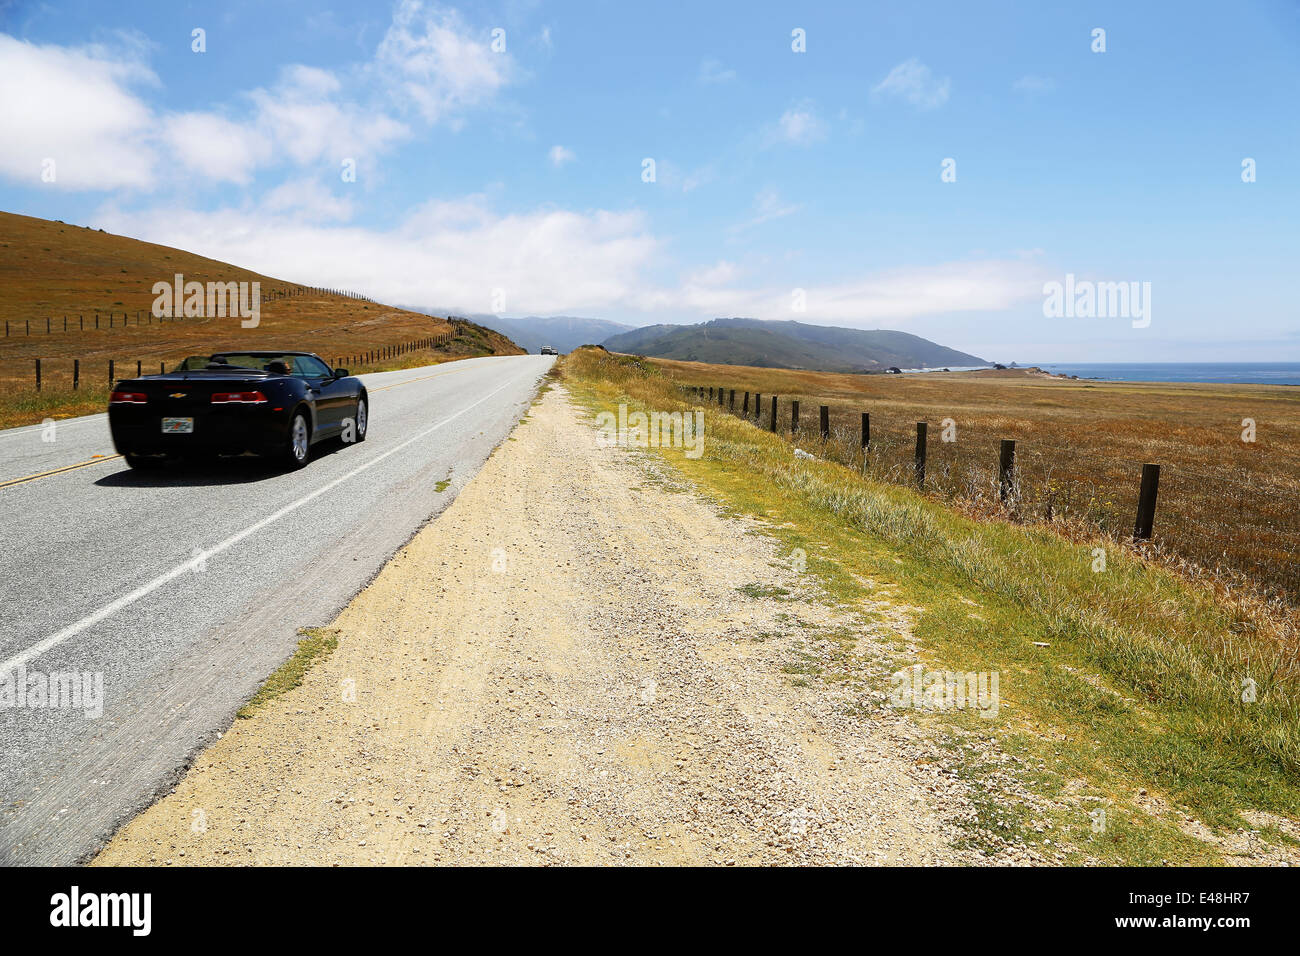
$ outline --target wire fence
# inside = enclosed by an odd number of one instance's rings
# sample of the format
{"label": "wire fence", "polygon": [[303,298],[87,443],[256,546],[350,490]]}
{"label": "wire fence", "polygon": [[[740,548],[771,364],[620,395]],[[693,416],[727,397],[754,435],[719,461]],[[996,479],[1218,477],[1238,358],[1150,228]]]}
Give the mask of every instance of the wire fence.
{"label": "wire fence", "polygon": [[[206,314],[193,316],[156,314],[151,310],[126,310],[107,309],[64,314],[37,319],[4,320],[4,334],[5,338],[118,329],[209,318]],[[310,295],[331,296],[374,304],[374,299],[359,293],[341,289],[309,286],[291,286],[262,292],[260,298],[261,304]]]}
{"label": "wire fence", "polygon": [[[1014,520],[1065,523],[1119,540],[1148,539],[1151,550],[1230,585],[1249,589],[1267,599],[1300,605],[1300,504],[1285,478],[1239,467],[1199,468],[1174,461],[1148,461],[1047,442],[1034,435],[1016,437],[1008,470],[1001,436],[991,427],[968,428],[953,420],[919,422],[871,414],[860,409],[826,406],[799,398],[778,396],[775,416],[772,396],[706,386],[682,385],[689,397],[742,416],[818,457],[844,464],[875,480],[920,487],[925,493]],[[1150,502],[1144,501],[1144,476],[1150,484]],[[1142,534],[1144,510],[1149,534]]]}
{"label": "wire fence", "polygon": [[[128,360],[104,359],[91,362],[75,358],[56,364],[41,358],[34,359],[32,382],[37,393],[49,386],[57,387],[61,384],[78,391],[85,383],[104,383],[110,386],[120,378],[153,374],[156,362],[157,374],[166,374],[168,366],[167,360],[153,357],[147,361],[143,359]],[[445,347],[461,334],[460,326],[453,326],[452,331],[393,344],[384,345],[345,356],[336,356],[329,362],[332,368],[346,367],[350,370],[390,361],[418,351]],[[228,350],[233,354],[239,350]]]}

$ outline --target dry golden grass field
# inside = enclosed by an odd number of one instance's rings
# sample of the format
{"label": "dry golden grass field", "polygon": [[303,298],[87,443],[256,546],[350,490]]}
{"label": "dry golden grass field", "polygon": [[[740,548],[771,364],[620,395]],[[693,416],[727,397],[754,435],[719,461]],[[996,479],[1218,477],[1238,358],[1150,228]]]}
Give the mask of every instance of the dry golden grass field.
{"label": "dry golden grass field", "polygon": [[[448,320],[341,295],[315,292],[302,286],[175,249],[69,224],[0,212],[0,332],[7,320],[10,334],[0,339],[0,428],[33,423],[48,415],[63,416],[102,410],[106,395],[110,359],[119,378],[168,367],[188,355],[239,349],[288,349],[312,351],[362,372],[392,367],[392,360],[355,360],[397,345],[448,335],[454,330]],[[245,330],[233,317],[151,319],[154,282],[171,281],[176,273],[196,282],[260,281],[262,295],[275,297],[262,304],[259,326]],[[470,323],[458,323],[460,334],[445,346],[406,354],[402,364],[423,364],[472,355],[522,353],[509,339]],[[80,389],[72,392],[73,360],[80,360]],[[42,392],[35,392],[35,359],[42,361]]]}
{"label": "dry golden grass field", "polygon": [[[875,477],[913,483],[917,421],[928,422],[926,490],[970,508],[1085,530],[1098,528],[1119,540],[1133,534],[1142,463],[1162,465],[1152,547],[1169,560],[1190,562],[1189,573],[1211,570],[1221,582],[1293,604],[1300,603],[1300,390],[1283,386],[1233,386],[1195,383],[1107,383],[1065,379],[1030,370],[894,375],[852,375],[713,365],[650,359],[678,383],[737,392],[734,406],[740,415],[746,391],[763,395],[763,426],[768,428],[772,393],[778,396],[778,428],[789,435],[792,399],[800,402],[799,446],[815,454],[851,464]],[[997,464],[1001,438],[1017,440],[1017,485],[1009,509],[998,502]],[[819,440],[819,408],[830,408],[831,441]],[[860,448],[860,416],[869,412],[871,444],[865,455]],[[1244,418],[1255,422],[1255,441],[1243,441]]]}

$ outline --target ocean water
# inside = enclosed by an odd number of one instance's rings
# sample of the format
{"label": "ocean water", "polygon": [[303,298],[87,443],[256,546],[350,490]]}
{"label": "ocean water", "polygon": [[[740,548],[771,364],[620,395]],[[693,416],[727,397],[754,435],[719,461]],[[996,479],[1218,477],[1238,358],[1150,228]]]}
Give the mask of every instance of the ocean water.
{"label": "ocean water", "polygon": [[1052,373],[1077,376],[1081,379],[1093,379],[1117,381],[1177,382],[1206,382],[1236,384],[1263,384],[1300,385],[1300,362],[1214,363],[1028,363],[1023,365],[1036,365]]}

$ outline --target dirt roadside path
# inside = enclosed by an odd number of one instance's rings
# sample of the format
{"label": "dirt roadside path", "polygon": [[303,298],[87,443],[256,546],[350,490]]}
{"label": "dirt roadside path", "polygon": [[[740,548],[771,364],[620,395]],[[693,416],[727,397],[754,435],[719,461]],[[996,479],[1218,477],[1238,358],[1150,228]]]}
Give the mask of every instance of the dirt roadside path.
{"label": "dirt roadside path", "polygon": [[906,716],[849,717],[849,692],[801,685],[783,669],[794,650],[817,654],[816,629],[841,622],[837,609],[799,599],[806,585],[754,522],[725,516],[717,506],[678,487],[663,464],[625,449],[599,447],[589,422],[558,386],[551,388],[447,510],[419,533],[337,618],[338,648],[291,691],[234,727],[198,758],[173,791],[121,830],[95,862],[101,864],[391,863],[753,864],[974,862],[953,847],[946,821],[965,812],[957,786],[927,761]]}

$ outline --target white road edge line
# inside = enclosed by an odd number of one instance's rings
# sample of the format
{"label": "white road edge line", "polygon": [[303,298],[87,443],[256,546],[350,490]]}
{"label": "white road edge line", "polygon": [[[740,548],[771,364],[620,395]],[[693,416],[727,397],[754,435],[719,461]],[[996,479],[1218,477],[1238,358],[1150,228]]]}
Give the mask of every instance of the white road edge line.
{"label": "white road edge line", "polygon": [[152,580],[69,626],[50,636],[0,664],[0,673],[7,673],[25,664],[149,594],[208,558],[220,553],[383,460],[449,423],[515,383],[511,380],[452,415],[279,510]]}
{"label": "white road edge line", "polygon": [[60,428],[72,427],[87,424],[107,418],[106,413],[97,413],[93,415],[67,419],[52,419],[48,422],[0,431],[0,439],[18,437],[47,428],[51,423]]}

